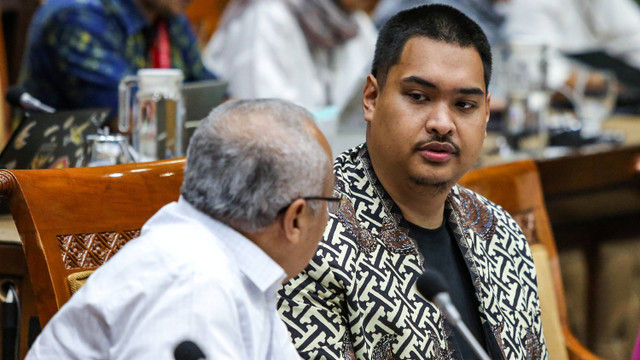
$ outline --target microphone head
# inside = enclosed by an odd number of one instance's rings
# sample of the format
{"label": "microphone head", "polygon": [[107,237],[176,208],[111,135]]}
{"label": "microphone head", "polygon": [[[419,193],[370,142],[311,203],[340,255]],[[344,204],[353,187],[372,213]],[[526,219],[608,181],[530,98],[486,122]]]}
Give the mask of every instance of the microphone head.
{"label": "microphone head", "polygon": [[447,293],[448,291],[444,280],[441,274],[434,270],[430,269],[426,269],[421,276],[417,279],[416,284],[417,289],[421,295],[430,301],[433,301],[435,296],[440,293]]}
{"label": "microphone head", "polygon": [[198,346],[194,342],[186,340],[180,343],[175,349],[174,354],[174,358],[177,360],[191,360],[206,359],[205,355]]}
{"label": "microphone head", "polygon": [[21,107],[21,97],[26,91],[23,87],[19,86],[13,86],[8,88],[7,92],[5,97],[8,102],[13,106]]}

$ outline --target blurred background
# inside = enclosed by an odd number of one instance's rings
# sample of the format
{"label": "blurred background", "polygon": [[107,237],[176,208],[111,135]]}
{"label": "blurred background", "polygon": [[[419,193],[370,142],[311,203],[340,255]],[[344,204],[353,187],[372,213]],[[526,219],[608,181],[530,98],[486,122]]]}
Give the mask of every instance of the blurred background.
{"label": "blurred background", "polygon": [[[480,24],[488,35],[494,51],[494,73],[490,89],[492,93],[492,113],[485,149],[477,165],[481,167],[526,158],[534,158],[539,166],[548,210],[559,252],[570,326],[580,341],[599,356],[612,359],[630,359],[640,326],[640,144],[640,6],[636,0],[448,0],[443,2],[459,8]],[[332,1],[345,15],[338,14],[330,20],[337,35],[330,39],[314,38],[308,30],[296,38],[284,29],[282,34],[266,33],[251,38],[237,33],[251,24],[269,24],[268,15],[276,13],[275,1],[227,0],[194,0],[185,8],[205,67],[228,85],[226,97],[284,97],[308,107],[331,142],[335,154],[364,140],[364,122],[361,118],[361,90],[370,64],[377,29],[392,15],[405,8],[434,1],[402,0],[360,1],[356,0]],[[0,52],[0,88],[3,94],[19,83],[32,18],[43,0],[0,0],[1,21]],[[9,105],[3,96],[0,102],[0,145],[5,146],[23,115],[21,108]],[[295,19],[301,24],[316,10],[296,1]],[[247,70],[253,66],[268,66],[273,78],[250,77]],[[282,57],[296,58],[300,68],[293,66],[270,67],[283,61]],[[263,52],[256,55],[242,52],[257,42]]]}

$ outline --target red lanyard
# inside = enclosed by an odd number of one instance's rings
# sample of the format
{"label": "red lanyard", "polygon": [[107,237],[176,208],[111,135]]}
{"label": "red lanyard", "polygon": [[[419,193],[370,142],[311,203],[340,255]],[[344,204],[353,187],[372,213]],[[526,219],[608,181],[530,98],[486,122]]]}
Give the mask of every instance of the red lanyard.
{"label": "red lanyard", "polygon": [[170,47],[170,42],[169,38],[168,25],[166,20],[162,19],[157,22],[156,28],[157,32],[156,39],[151,49],[151,60],[153,68],[171,68]]}

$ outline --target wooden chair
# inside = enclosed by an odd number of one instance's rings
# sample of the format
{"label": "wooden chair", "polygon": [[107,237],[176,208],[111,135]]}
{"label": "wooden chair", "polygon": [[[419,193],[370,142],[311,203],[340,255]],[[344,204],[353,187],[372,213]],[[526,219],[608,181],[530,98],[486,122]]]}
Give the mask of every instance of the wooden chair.
{"label": "wooden chair", "polygon": [[0,196],[7,200],[22,243],[35,295],[41,326],[45,325],[54,314],[71,296],[78,283],[87,277],[87,272],[95,269],[114,255],[126,242],[139,235],[141,227],[152,215],[164,205],[178,199],[184,173],[185,159],[174,159],[153,162],[89,168],[82,168],[35,170],[0,170]]}
{"label": "wooden chair", "polygon": [[522,228],[530,245],[536,266],[544,332],[551,359],[587,359],[591,360],[600,359],[579,343],[569,329],[559,261],[551,226],[544,201],[542,186],[536,164],[530,160],[527,160],[473,170],[466,174],[459,183],[463,186],[479,193],[501,206],[512,215]]}

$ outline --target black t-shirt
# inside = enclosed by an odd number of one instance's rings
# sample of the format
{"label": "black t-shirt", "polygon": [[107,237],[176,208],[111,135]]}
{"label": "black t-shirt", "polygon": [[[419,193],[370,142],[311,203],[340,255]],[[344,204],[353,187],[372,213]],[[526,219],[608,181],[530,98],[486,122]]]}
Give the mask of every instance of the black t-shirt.
{"label": "black t-shirt", "polygon": [[[463,321],[480,344],[486,349],[485,338],[480,318],[478,301],[475,295],[475,290],[472,284],[471,276],[463,258],[462,252],[458,245],[448,224],[444,222],[438,229],[427,229],[408,223],[409,235],[416,240],[419,248],[424,258],[424,266],[437,271],[441,274],[445,281],[453,303],[460,313]],[[453,329],[456,342],[465,360],[478,359],[472,349],[457,330]]]}

